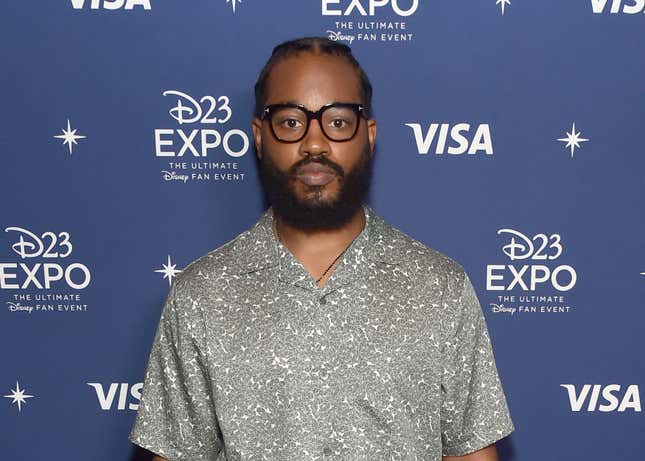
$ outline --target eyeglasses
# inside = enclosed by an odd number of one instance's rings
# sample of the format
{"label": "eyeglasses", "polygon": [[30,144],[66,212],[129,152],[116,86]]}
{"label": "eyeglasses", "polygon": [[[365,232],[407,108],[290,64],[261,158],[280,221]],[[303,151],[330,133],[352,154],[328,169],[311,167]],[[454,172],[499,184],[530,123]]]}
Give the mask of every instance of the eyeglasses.
{"label": "eyeglasses", "polygon": [[268,105],[264,107],[260,119],[262,120],[269,119],[271,130],[277,140],[287,143],[294,143],[303,139],[307,133],[312,119],[318,120],[323,133],[331,141],[340,142],[349,141],[356,135],[360,122],[360,117],[368,118],[365,107],[360,104],[335,102],[323,106],[317,111],[310,111],[301,104],[288,103]]}

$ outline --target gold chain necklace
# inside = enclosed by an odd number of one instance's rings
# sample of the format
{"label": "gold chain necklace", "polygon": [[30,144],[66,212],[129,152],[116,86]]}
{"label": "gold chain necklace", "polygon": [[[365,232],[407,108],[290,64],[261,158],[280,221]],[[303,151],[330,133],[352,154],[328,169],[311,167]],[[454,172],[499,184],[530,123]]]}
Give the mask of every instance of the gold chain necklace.
{"label": "gold chain necklace", "polygon": [[[323,273],[316,281],[317,284],[320,281],[336,262],[347,250],[358,236],[358,234],[347,246],[332,262]],[[280,234],[277,224],[277,220],[274,220],[274,226],[278,239],[286,246],[282,240]]]}

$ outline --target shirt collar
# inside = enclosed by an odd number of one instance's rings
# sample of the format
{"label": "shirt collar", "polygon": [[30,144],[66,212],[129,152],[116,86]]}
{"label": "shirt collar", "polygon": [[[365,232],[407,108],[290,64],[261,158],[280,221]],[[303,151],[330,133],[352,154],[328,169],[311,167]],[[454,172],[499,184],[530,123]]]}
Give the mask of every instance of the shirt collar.
{"label": "shirt collar", "polygon": [[[269,207],[252,227],[235,239],[232,251],[236,274],[242,274],[262,270],[277,266],[280,279],[309,289],[320,289],[313,278],[282,243],[275,236],[273,229],[273,208]],[[390,264],[398,264],[405,256],[402,233],[391,226],[368,205],[362,204],[366,220],[364,227],[345,252],[324,288],[333,289],[359,278],[368,270],[371,262]]]}

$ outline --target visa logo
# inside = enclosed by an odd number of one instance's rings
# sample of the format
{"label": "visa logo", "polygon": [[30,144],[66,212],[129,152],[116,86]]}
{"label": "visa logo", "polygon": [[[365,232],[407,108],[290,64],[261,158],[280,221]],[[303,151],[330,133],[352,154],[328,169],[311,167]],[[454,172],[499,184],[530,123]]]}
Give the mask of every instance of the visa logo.
{"label": "visa logo", "polygon": [[150,0],[91,0],[87,3],[86,0],[70,0],[73,8],[76,9],[83,9],[87,6],[93,10],[101,9],[110,10],[116,10],[120,9],[131,10],[136,6],[140,6],[146,10],[151,10]]}
{"label": "visa logo", "polygon": [[583,411],[583,408],[587,402],[586,411],[593,412],[597,410],[601,412],[612,412],[616,411],[621,412],[631,409],[635,412],[641,412],[641,403],[638,385],[629,385],[624,392],[621,392],[621,386],[617,384],[610,384],[605,386],[598,384],[584,384],[578,392],[574,384],[561,384],[560,386],[567,389],[571,410],[576,412]]}
{"label": "visa logo", "polygon": [[645,0],[624,0],[591,0],[592,8],[594,14],[601,14],[605,12],[608,4],[612,4],[609,11],[610,14],[615,14],[621,12],[621,5],[622,7],[622,13],[629,14],[636,14],[645,12]]}
{"label": "visa logo", "polygon": [[440,124],[436,123],[431,123],[425,131],[420,123],[405,123],[405,125],[411,128],[416,142],[417,150],[419,154],[429,154],[431,147],[434,153],[440,155],[447,151],[448,154],[457,155],[466,153],[475,155],[478,151],[482,151],[489,155],[493,155],[493,149],[489,124],[481,124],[477,126],[474,134],[470,135],[471,125],[467,123],[459,123],[451,126],[445,123]]}
{"label": "visa logo", "polygon": [[[116,409],[121,410],[125,410],[127,405],[129,410],[138,410],[143,383],[136,383],[131,386],[127,383],[110,383],[109,389],[106,391],[101,383],[86,383],[95,390],[101,409],[107,411],[113,409],[115,403],[115,399],[118,391],[118,400],[116,403]],[[130,396],[135,402],[127,403]]]}

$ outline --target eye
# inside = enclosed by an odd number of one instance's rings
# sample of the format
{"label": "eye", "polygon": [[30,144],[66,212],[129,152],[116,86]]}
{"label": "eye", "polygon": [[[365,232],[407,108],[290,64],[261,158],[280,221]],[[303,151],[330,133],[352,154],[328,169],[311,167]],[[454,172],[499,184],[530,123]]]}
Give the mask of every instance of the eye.
{"label": "eye", "polygon": [[347,120],[340,118],[336,118],[331,120],[329,124],[333,128],[338,129],[346,127],[349,123]]}
{"label": "eye", "polygon": [[279,121],[280,125],[290,129],[294,129],[298,128],[302,126],[302,123],[298,120],[294,118],[285,118]]}

